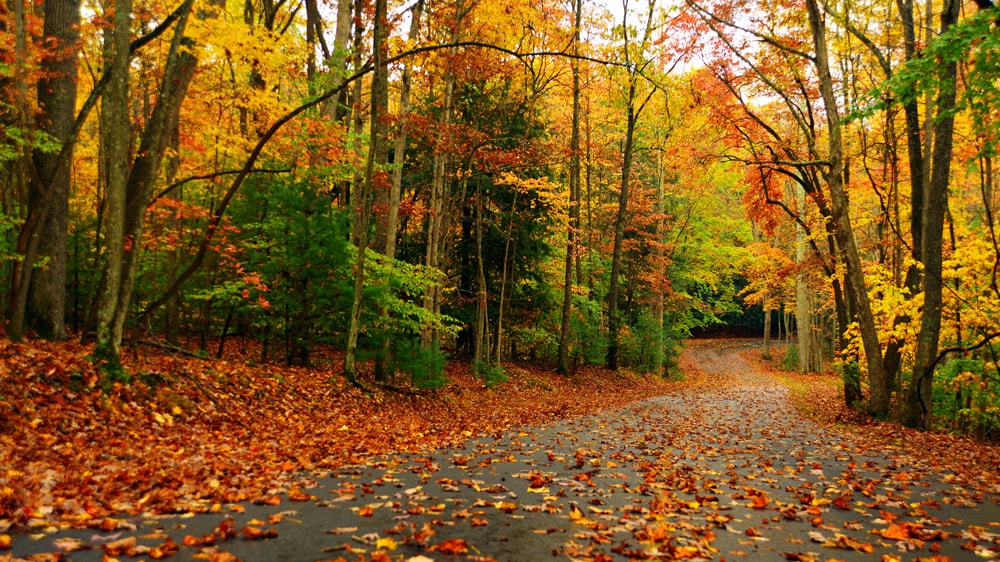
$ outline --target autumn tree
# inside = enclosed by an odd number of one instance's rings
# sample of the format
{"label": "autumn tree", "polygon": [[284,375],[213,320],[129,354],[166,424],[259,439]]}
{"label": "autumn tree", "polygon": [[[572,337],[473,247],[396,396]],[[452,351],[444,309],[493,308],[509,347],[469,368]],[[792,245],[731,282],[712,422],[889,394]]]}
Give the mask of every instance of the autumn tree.
{"label": "autumn tree", "polygon": [[[21,134],[38,137],[36,143],[20,141],[19,151],[22,165],[27,177],[27,192],[16,250],[20,257],[13,271],[9,307],[9,336],[19,340],[26,328],[37,330],[41,336],[51,339],[65,339],[65,294],[67,247],[67,229],[76,108],[79,41],[80,5],[77,0],[46,2],[43,7],[43,25],[37,46],[44,51],[39,62],[39,76],[36,83],[37,127],[38,135],[31,134],[25,126],[30,112],[25,91],[14,95],[14,106],[8,109],[12,115],[20,114]],[[15,79],[27,79],[27,70],[24,66],[28,39],[23,4],[15,2],[15,72],[21,73]],[[12,87],[19,88],[24,86],[8,83]],[[43,137],[51,141],[42,144]]]}

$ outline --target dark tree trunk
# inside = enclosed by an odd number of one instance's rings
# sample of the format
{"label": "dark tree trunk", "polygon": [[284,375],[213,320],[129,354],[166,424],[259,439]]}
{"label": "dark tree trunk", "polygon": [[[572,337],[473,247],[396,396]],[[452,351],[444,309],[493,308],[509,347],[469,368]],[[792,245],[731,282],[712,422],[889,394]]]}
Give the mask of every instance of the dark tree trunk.
{"label": "dark tree trunk", "polygon": [[[19,299],[15,302],[10,331],[15,340],[24,328],[32,329],[45,339],[65,340],[66,272],[68,232],[67,227],[70,189],[71,145],[69,153],[35,153],[32,158],[35,171],[29,189],[29,214],[37,214],[37,221],[25,221],[25,227],[30,229],[28,243],[36,238],[34,255],[47,261],[44,267],[36,268],[37,259],[25,259],[20,271],[21,292],[28,288],[27,300]],[[76,114],[77,78],[79,43],[80,0],[50,0],[44,3],[43,42],[57,46],[52,55],[42,60],[41,77],[37,84],[37,96],[39,108],[38,127],[62,143],[70,143]]]}
{"label": "dark tree trunk", "polygon": [[[942,87],[937,102],[937,118],[935,123],[930,182],[925,197],[923,213],[922,247],[924,304],[912,375],[899,420],[910,427],[930,428],[932,411],[932,382],[940,335],[942,306],[943,230],[948,201],[948,187],[952,157],[956,92],[957,63],[952,62],[944,65],[938,82]],[[962,6],[958,0],[948,0],[941,15],[941,33],[945,33],[957,21]]]}

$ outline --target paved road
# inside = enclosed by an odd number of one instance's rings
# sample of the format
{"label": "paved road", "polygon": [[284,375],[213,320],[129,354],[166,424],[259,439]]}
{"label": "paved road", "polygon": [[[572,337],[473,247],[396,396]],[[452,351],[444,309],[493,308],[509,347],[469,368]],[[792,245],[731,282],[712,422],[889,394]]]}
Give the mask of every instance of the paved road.
{"label": "paved road", "polygon": [[[195,516],[127,520],[136,529],[116,532],[72,531],[37,538],[15,537],[14,556],[58,550],[54,541],[74,539],[96,548],[69,553],[69,560],[101,560],[100,545],[134,536],[138,545],[161,547],[168,536],[180,546],[187,535],[198,537],[231,529],[238,534],[211,547],[247,561],[357,560],[381,547],[393,560],[462,560],[478,556],[499,561],[656,559],[872,560],[888,554],[908,560],[940,554],[961,561],[1000,555],[1000,495],[974,481],[965,483],[954,474],[931,474],[927,465],[899,452],[869,450],[844,435],[802,419],[791,410],[784,390],[738,355],[754,341],[694,343],[686,352],[708,376],[708,383],[596,417],[586,417],[469,441],[463,448],[387,458],[365,466],[347,467],[335,473],[303,476],[295,486],[311,499],[292,502],[282,489],[280,505],[220,506],[222,512]],[[206,549],[183,545],[171,560],[205,559]],[[248,528],[270,538],[247,540],[243,528]]]}

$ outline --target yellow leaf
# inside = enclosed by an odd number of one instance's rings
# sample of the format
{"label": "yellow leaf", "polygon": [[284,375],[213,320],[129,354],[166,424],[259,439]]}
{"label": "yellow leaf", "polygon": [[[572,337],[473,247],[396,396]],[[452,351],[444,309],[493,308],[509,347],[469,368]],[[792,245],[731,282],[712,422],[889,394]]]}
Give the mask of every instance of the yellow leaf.
{"label": "yellow leaf", "polygon": [[397,548],[398,544],[393,538],[389,537],[385,537],[383,538],[379,538],[376,542],[376,549],[383,550],[393,550]]}

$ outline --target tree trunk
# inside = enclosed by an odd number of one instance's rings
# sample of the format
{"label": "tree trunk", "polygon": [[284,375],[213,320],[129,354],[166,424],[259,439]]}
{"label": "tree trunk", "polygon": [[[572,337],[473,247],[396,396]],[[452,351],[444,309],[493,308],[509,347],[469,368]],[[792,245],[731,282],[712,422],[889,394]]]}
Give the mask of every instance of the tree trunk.
{"label": "tree trunk", "polygon": [[[449,67],[446,71],[444,96],[442,102],[442,131],[438,135],[437,142],[439,149],[434,153],[429,204],[429,214],[427,220],[427,232],[425,256],[425,265],[429,268],[441,270],[444,262],[443,256],[445,227],[448,221],[445,215],[448,211],[446,204],[448,180],[447,174],[451,161],[450,149],[444,149],[451,144],[450,126],[452,117],[456,78],[454,73]],[[425,289],[423,301],[424,308],[432,314],[439,314],[443,289],[441,280]],[[424,348],[436,350],[439,346],[439,330],[432,325],[424,329],[421,335],[421,343]],[[464,3],[460,1],[456,7],[455,20],[451,38],[452,42],[456,42],[460,36],[461,25],[465,10]]]}
{"label": "tree trunk", "polygon": [[[924,267],[923,280],[924,305],[911,380],[906,392],[906,399],[900,414],[900,421],[908,426],[929,429],[931,425],[933,371],[936,364],[940,334],[942,305],[943,229],[948,200],[948,189],[952,156],[956,94],[957,63],[951,62],[943,65],[938,82],[940,86],[937,102],[937,117],[935,121],[931,171],[923,212],[922,259]],[[945,32],[958,21],[961,5],[957,0],[948,0],[941,15],[941,34]]]}
{"label": "tree trunk", "polygon": [[112,26],[105,29],[104,49],[105,71],[112,77],[102,98],[101,127],[104,159],[103,163],[106,196],[105,247],[100,287],[98,291],[97,306],[98,340],[96,348],[97,358],[109,362],[112,368],[118,368],[121,342],[112,340],[115,307],[113,297],[115,290],[120,286],[124,247],[124,218],[125,214],[130,142],[129,95],[129,53],[131,0],[116,0]]}
{"label": "tree trunk", "polygon": [[[922,248],[924,196],[926,175],[924,153],[921,137],[918,102],[916,97],[903,105],[905,120],[910,183],[911,215],[910,213],[911,255],[913,261],[922,261]],[[904,33],[904,56],[907,61],[914,59],[917,55],[917,47],[913,0],[896,0]],[[902,357],[902,347],[905,341],[899,338],[891,338],[886,344],[884,359],[884,368],[887,383],[892,383],[900,369]],[[920,270],[913,264],[907,267],[904,282],[910,296],[916,295],[920,288]],[[907,315],[900,315],[893,319],[893,328],[910,320]],[[928,135],[929,142],[932,135]]]}
{"label": "tree trunk", "polygon": [[515,191],[511,207],[511,217],[506,236],[504,257],[497,317],[496,338],[494,346],[495,355],[494,363],[500,365],[502,358],[502,340],[503,322],[506,309],[509,308],[508,293],[508,285],[513,276],[513,262],[516,249],[516,243],[513,239],[513,230],[515,223],[515,216],[517,205],[517,193]]}
{"label": "tree trunk", "polygon": [[[796,276],[796,314],[798,362],[798,371],[805,373],[814,371],[815,357],[819,350],[814,344],[812,316],[812,300],[806,270],[803,266],[808,256],[808,250],[805,240],[806,234],[800,226],[796,231],[796,262],[798,266]],[[805,206],[805,195],[801,187],[795,184],[794,189],[797,207],[801,211]]]}
{"label": "tree trunk", "polygon": [[620,325],[618,304],[623,243],[628,201],[636,117],[634,105],[635,91],[635,82],[634,77],[630,84],[626,120],[626,133],[623,151],[623,160],[618,208],[615,223],[612,259],[608,297],[608,323],[609,337],[606,363],[609,369],[617,370],[619,363],[619,337]]}
{"label": "tree trunk", "polygon": [[381,146],[384,141],[381,120],[382,114],[385,109],[383,91],[386,84],[385,43],[387,35],[386,0],[376,0],[373,41],[374,65],[374,74],[371,87],[370,129],[367,162],[361,192],[355,194],[354,211],[355,231],[358,253],[355,268],[355,283],[347,346],[344,364],[344,374],[350,380],[357,381],[356,352],[359,333],[368,242],[369,218],[372,213],[378,160],[385,152]]}
{"label": "tree trunk", "polygon": [[[392,181],[387,222],[387,232],[384,255],[395,259],[399,209],[401,194],[403,167],[405,163],[405,152],[407,141],[408,116],[410,111],[410,94],[412,78],[412,69],[408,58],[403,69],[400,88],[399,115],[394,150]],[[424,8],[425,0],[418,0],[411,10],[411,22],[408,39],[414,45],[417,41]]]}
{"label": "tree trunk", "polygon": [[[572,59],[573,102],[570,147],[569,186],[569,217],[567,231],[567,241],[560,339],[559,343],[557,371],[566,376],[569,372],[569,346],[571,334],[571,323],[574,265],[578,259],[576,247],[580,224],[580,181],[581,177],[580,158],[580,72],[578,59]],[[573,0],[574,22],[574,55],[579,53],[580,30],[582,22],[582,0]]]}
{"label": "tree trunk", "polygon": [[491,359],[491,354],[487,348],[489,340],[487,336],[488,328],[488,317],[487,300],[488,294],[482,253],[483,231],[484,222],[482,218],[483,206],[481,185],[477,185],[475,217],[476,237],[477,282],[477,302],[476,325],[473,344],[473,352],[474,364],[484,363],[488,366]]}
{"label": "tree trunk", "polygon": [[820,91],[826,111],[829,149],[829,164],[823,174],[830,189],[834,234],[851,283],[855,289],[855,309],[866,356],[871,392],[869,412],[877,416],[885,416],[889,409],[888,386],[883,368],[883,357],[869,297],[867,292],[859,254],[850,220],[848,199],[843,181],[844,165],[841,123],[826,44],[826,31],[823,13],[816,0],[806,0],[810,27],[814,39],[815,55],[814,62],[819,80]]}
{"label": "tree trunk", "polygon": [[[152,187],[158,176],[172,128],[177,126],[180,109],[197,66],[194,42],[184,36],[187,22],[193,7],[193,0],[187,0],[175,27],[175,34],[171,44],[156,103],[142,136],[137,156],[131,165],[126,186],[124,216],[109,216],[107,222],[109,232],[118,227],[111,222],[122,221],[123,239],[108,240],[108,245],[119,244],[123,246],[117,286],[107,283],[105,294],[101,295],[105,307],[113,307],[113,312],[100,311],[98,316],[111,315],[110,325],[99,325],[96,355],[106,361],[110,373],[119,369],[120,347],[138,268],[145,214],[152,195]],[[105,263],[104,269],[116,267],[114,263]],[[212,12],[206,11],[202,17],[207,17]]]}
{"label": "tree trunk", "polygon": [[[19,340],[25,328],[33,329],[45,339],[65,340],[66,274],[70,172],[72,150],[64,154],[38,152],[32,155],[30,163],[25,162],[34,172],[29,174],[29,217],[23,224],[18,250],[24,258],[15,270],[9,329],[10,339]],[[80,0],[51,0],[44,3],[43,42],[58,48],[41,60],[41,78],[37,81],[38,127],[62,143],[69,143],[75,120],[79,42]],[[47,258],[47,264],[41,268],[36,267],[38,258]],[[22,30],[18,25],[19,41]]]}

